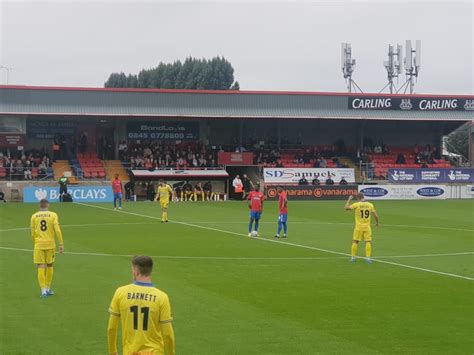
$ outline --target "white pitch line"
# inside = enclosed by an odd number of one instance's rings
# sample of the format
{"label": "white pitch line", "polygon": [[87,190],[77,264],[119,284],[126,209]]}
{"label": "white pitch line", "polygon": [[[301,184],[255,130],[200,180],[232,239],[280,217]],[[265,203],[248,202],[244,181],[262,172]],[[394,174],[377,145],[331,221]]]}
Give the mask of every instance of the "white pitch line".
{"label": "white pitch line", "polygon": [[[448,230],[459,231],[474,232],[474,229],[458,228],[447,227],[431,226],[419,226],[409,225],[387,224],[382,224],[381,227],[409,228],[416,229],[429,229]],[[348,225],[352,226],[354,223],[338,222],[320,222],[298,221],[292,221],[291,224],[302,225]],[[197,221],[195,222],[188,222],[190,223],[213,224],[241,224],[241,222],[235,221]],[[261,221],[260,224],[275,224],[276,222],[265,221]]]}
{"label": "white pitch line", "polygon": [[[182,259],[205,260],[276,260],[280,261],[287,260],[327,260],[342,259],[346,259],[346,257],[289,257],[230,257],[208,256],[180,256],[154,255],[150,255],[150,257],[162,259]],[[62,254],[73,255],[98,256],[111,257],[132,257],[135,255],[127,254],[121,254],[99,253],[77,252],[70,252],[66,251]],[[33,252],[33,250],[29,249],[9,247],[4,247],[0,246],[0,250],[20,251],[25,252]]]}
{"label": "white pitch line", "polygon": [[[382,227],[393,227],[421,229],[433,229],[448,230],[461,231],[474,232],[474,230],[459,228],[442,227],[432,226],[434,227],[426,226],[395,225],[383,224]],[[65,225],[61,225],[61,227],[87,227],[92,226],[115,225],[146,225],[146,223],[123,222],[125,223],[99,223],[91,224]],[[353,223],[337,222],[315,222],[295,221],[290,224],[299,225],[353,225]],[[208,224],[240,224],[243,222],[231,221],[200,221],[196,222],[182,222],[183,223],[188,223],[195,224],[193,223]],[[31,228],[29,227],[20,227],[14,228],[0,230],[0,233],[5,232],[28,230]],[[261,221],[260,224],[273,224],[276,222],[265,221]],[[174,222],[175,223],[181,222],[176,220],[172,222]],[[99,207],[97,206],[87,205],[93,207]],[[158,223],[149,223],[151,225]],[[83,204],[81,203],[75,203],[78,204]]]}
{"label": "white pitch line", "polygon": [[[327,257],[232,257],[210,256],[183,256],[151,255],[151,257],[165,259],[180,259],[225,260],[320,260],[347,259],[347,256]],[[376,259],[389,258],[407,258],[430,257],[447,256],[470,255],[474,255],[474,252],[464,252],[462,253],[429,254],[417,255],[387,256],[380,256]],[[119,257],[132,257],[135,255],[129,254],[121,254],[99,253],[77,252],[71,252],[67,251],[63,254],[77,255],[96,256]],[[22,251],[27,252],[33,252],[33,249],[29,249],[0,246],[0,250]],[[362,259],[364,257],[356,257]]]}
{"label": "white pitch line", "polygon": [[[403,264],[373,258],[372,260],[379,263],[397,266],[410,269],[441,275],[472,281],[474,281],[474,278],[440,271]],[[283,241],[271,239],[255,238],[257,240],[274,243],[292,246],[311,250],[315,250],[332,254],[346,256],[350,256],[350,254],[341,252],[304,245]],[[169,221],[173,223],[208,230],[251,238],[244,234],[235,232],[188,223],[177,221]],[[160,220],[160,218],[121,210],[119,212],[144,218],[148,218]],[[105,210],[108,211],[115,212],[109,208],[82,203],[76,203],[76,204]]]}

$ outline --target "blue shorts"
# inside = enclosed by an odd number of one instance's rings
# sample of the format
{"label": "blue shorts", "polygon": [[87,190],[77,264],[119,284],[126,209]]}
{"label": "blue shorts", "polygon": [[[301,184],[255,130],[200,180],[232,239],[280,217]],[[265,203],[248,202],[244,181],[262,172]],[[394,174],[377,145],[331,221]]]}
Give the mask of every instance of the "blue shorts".
{"label": "blue shorts", "polygon": [[122,193],[120,192],[116,193],[114,193],[114,199],[122,199]]}
{"label": "blue shorts", "polygon": [[279,214],[278,220],[279,222],[283,222],[286,223],[288,219],[288,214]]}
{"label": "blue shorts", "polygon": [[262,212],[252,211],[250,211],[250,218],[257,220],[259,220],[261,216]]}

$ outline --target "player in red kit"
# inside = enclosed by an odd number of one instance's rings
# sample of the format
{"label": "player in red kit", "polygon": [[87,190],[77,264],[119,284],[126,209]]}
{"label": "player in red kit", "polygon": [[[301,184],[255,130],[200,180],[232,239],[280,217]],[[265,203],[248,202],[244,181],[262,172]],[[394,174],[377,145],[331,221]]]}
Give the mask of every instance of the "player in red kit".
{"label": "player in red kit", "polygon": [[278,228],[277,233],[274,238],[280,238],[280,234],[282,229],[283,229],[283,238],[286,238],[287,234],[287,230],[288,208],[288,202],[286,193],[283,189],[282,187],[278,187],[277,189],[279,196],[279,204],[278,202],[279,207]]}
{"label": "player in red kit", "polygon": [[115,174],[115,178],[112,182],[112,188],[114,196],[114,208],[116,211],[117,207],[117,200],[118,202],[118,209],[121,210],[122,208],[122,183],[120,179],[119,178],[119,174]]}
{"label": "player in red kit", "polygon": [[263,211],[263,205],[264,197],[263,193],[259,191],[260,187],[256,185],[253,190],[248,196],[250,212],[250,219],[248,228],[249,232],[249,236],[252,236],[252,227],[254,227],[255,236],[259,236],[258,234],[259,222],[261,215]]}

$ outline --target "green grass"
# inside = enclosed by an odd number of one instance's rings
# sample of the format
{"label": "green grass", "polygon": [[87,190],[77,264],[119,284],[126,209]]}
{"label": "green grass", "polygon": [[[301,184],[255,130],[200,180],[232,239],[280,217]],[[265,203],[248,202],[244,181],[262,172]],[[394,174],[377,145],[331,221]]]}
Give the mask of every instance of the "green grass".
{"label": "green grass", "polygon": [[[30,216],[38,206],[29,204],[4,204],[0,206],[0,354],[103,354],[107,352],[106,340],[107,308],[115,289],[131,280],[128,254],[146,254],[155,256],[154,283],[170,295],[173,310],[178,354],[313,354],[324,353],[357,354],[473,354],[474,348],[474,282],[474,254],[401,258],[406,255],[474,252],[473,201],[402,201],[376,203],[382,226],[374,232],[374,257],[390,262],[462,276],[467,279],[377,262],[369,266],[361,260],[352,265],[345,256],[301,247],[305,246],[345,253],[349,252],[352,230],[353,214],[342,210],[343,202],[290,202],[289,242],[300,246],[256,240],[223,231],[246,234],[248,214],[245,204],[236,202],[171,204],[170,218],[195,225],[172,223],[162,226],[158,220],[141,216],[159,217],[159,206],[151,203],[127,204],[123,213],[111,211],[109,205],[95,205],[109,210],[74,204],[51,205],[60,215],[67,252],[114,254],[110,256],[65,253],[57,257],[54,283],[55,297],[40,300],[31,252],[3,248],[32,249],[29,229],[9,230],[28,226]],[[261,230],[263,237],[271,240],[276,228],[276,203],[267,203]],[[190,256],[215,258],[165,258],[159,256]]]}

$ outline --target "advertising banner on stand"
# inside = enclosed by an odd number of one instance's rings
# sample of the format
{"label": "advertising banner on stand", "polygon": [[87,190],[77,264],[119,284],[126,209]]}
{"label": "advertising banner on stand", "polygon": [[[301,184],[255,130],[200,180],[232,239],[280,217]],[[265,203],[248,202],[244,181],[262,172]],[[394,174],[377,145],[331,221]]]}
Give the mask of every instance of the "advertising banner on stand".
{"label": "advertising banner on stand", "polygon": [[218,155],[218,164],[221,165],[235,165],[239,166],[248,165],[252,165],[253,163],[253,153],[251,152],[219,152]]}
{"label": "advertising banner on stand", "polygon": [[[68,187],[68,192],[72,197],[74,202],[113,202],[113,194],[111,186],[76,186],[72,187]],[[25,187],[23,191],[23,202],[36,203],[45,198],[51,202],[59,202],[59,187],[43,187]]]}
{"label": "advertising banner on stand", "polygon": [[[289,200],[343,200],[347,199],[349,195],[356,195],[358,191],[357,185],[337,185],[327,186],[323,185],[319,186],[313,186],[309,185],[307,186],[285,186],[284,189],[286,192]],[[265,195],[268,200],[278,200],[278,195],[276,187],[268,186],[265,190]]]}
{"label": "advertising banner on stand", "polygon": [[428,199],[446,199],[450,197],[449,190],[446,185],[359,185],[359,191],[364,193],[367,200],[405,200]]}
{"label": "advertising banner on stand", "polygon": [[145,122],[127,122],[127,139],[144,140],[184,141],[195,140],[199,140],[199,122],[183,122],[177,121],[175,122],[171,121],[167,122],[163,121],[149,121]]}
{"label": "advertising banner on stand", "polygon": [[336,183],[340,181],[343,176],[348,183],[355,183],[355,178],[354,169],[346,168],[263,168],[264,183],[269,184],[297,184],[300,179],[304,176],[309,182],[315,178],[317,178],[323,183],[329,176]]}
{"label": "advertising banner on stand", "polygon": [[29,138],[36,139],[53,139],[57,136],[74,136],[77,131],[77,123],[73,121],[51,120],[27,120],[27,134]]}
{"label": "advertising banner on stand", "polygon": [[434,168],[426,169],[418,169],[414,168],[402,169],[396,169],[390,168],[388,171],[388,179],[390,182],[399,184],[402,183],[474,183],[474,168],[442,168],[438,169]]}
{"label": "advertising banner on stand", "polygon": [[378,95],[378,96],[356,96],[349,97],[348,104],[348,109],[353,110],[390,110],[413,111],[474,111],[474,100],[460,97],[398,97]]}

